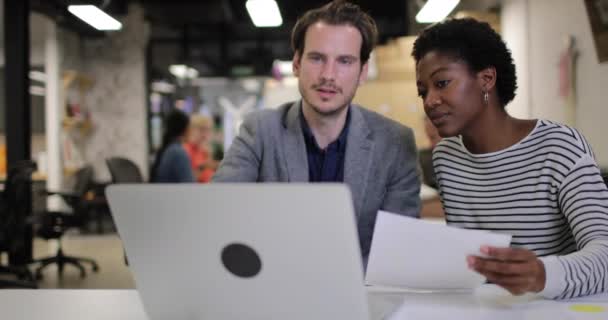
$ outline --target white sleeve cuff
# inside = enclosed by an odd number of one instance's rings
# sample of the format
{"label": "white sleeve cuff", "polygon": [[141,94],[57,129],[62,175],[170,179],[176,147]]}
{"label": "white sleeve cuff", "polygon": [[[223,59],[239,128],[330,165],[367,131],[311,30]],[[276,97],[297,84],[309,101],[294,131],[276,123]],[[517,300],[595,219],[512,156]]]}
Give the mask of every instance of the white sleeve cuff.
{"label": "white sleeve cuff", "polygon": [[538,294],[543,297],[549,299],[555,299],[562,295],[565,290],[566,286],[566,272],[559,260],[558,256],[548,256],[546,257],[541,257],[539,258],[543,264],[545,269],[545,286],[543,290]]}

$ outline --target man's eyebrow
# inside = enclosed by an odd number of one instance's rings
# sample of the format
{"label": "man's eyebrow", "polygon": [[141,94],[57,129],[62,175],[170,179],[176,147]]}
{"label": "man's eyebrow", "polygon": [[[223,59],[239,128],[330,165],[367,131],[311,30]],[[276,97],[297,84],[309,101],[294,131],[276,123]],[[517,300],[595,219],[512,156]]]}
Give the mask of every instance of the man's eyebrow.
{"label": "man's eyebrow", "polygon": [[307,53],[306,56],[317,55],[326,56],[320,52],[315,51],[311,51]]}
{"label": "man's eyebrow", "polygon": [[359,58],[357,56],[349,54],[344,54],[346,55],[340,55],[337,57],[342,58],[346,58],[354,60],[358,60]]}

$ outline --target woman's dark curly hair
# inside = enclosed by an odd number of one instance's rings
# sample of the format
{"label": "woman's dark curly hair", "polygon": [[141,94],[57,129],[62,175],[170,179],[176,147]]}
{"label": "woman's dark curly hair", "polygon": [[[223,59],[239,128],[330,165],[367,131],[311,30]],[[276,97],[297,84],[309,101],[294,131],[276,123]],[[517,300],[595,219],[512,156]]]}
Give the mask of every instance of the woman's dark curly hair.
{"label": "woman's dark curly hair", "polygon": [[179,141],[180,137],[186,134],[190,120],[189,116],[183,112],[177,109],[172,109],[167,115],[165,121],[165,127],[161,146],[157,153],[151,169],[151,175],[153,182],[156,178],[157,171],[164,153],[172,143]]}
{"label": "woman's dark curly hair", "polygon": [[472,72],[478,72],[488,67],[494,67],[496,71],[496,86],[500,103],[503,108],[514,98],[517,85],[515,66],[510,51],[498,33],[492,29],[488,23],[478,21],[470,18],[462,19],[449,19],[431,26],[423,31],[416,40],[413,47],[412,54],[417,64],[427,53],[434,51],[452,56],[468,65]]}

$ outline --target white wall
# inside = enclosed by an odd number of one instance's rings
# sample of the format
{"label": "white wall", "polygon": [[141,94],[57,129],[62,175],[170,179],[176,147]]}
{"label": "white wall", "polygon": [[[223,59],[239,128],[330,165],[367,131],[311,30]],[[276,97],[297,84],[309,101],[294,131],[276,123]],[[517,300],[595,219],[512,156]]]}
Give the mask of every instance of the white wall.
{"label": "white wall", "polygon": [[[607,133],[608,108],[605,107],[608,96],[608,63],[599,64],[597,58],[591,31],[583,0],[505,0],[503,4],[502,25],[505,36],[514,51],[518,66],[518,71],[528,69],[528,85],[520,80],[520,87],[525,84],[529,92],[529,115],[533,118],[543,118],[561,122],[568,122],[567,113],[562,100],[558,95],[558,64],[565,37],[570,35],[574,36],[579,53],[576,72],[576,120],[573,125],[583,132],[594,149],[599,165],[608,168],[608,144],[605,138]],[[528,40],[516,39],[515,35],[527,36],[522,30],[526,12],[528,24],[527,33]],[[518,100],[516,107],[525,109],[525,102]],[[521,45],[528,42],[526,54],[526,46]]]}
{"label": "white wall", "polygon": [[41,14],[37,13],[30,13],[30,64],[33,66],[43,66],[45,63],[45,45],[47,32],[46,27],[51,20],[47,17]]}
{"label": "white wall", "polygon": [[145,22],[143,9],[137,5],[130,5],[128,11],[128,16],[120,18],[124,28],[99,40],[88,40],[84,42],[81,60],[84,73],[94,79],[94,84],[85,96],[85,102],[91,112],[94,129],[87,142],[84,158],[94,165],[96,175],[99,180],[109,180],[110,176],[105,163],[106,158],[114,156],[125,157],[135,162],[146,178],[148,171],[147,148],[145,74],[145,50],[148,39],[148,28]]}
{"label": "white wall", "polygon": [[[94,164],[96,176],[99,180],[109,180],[110,178],[104,159],[113,156],[126,157],[136,162],[145,176],[148,170],[146,125],[145,68],[145,48],[148,37],[148,32],[141,6],[130,6],[128,16],[119,18],[123,21],[123,30],[112,33],[98,40],[83,38],[68,30],[58,28],[56,37],[58,48],[59,70],[75,70],[88,76],[94,80],[94,84],[84,97],[83,105],[90,110],[95,129],[91,136],[82,141],[83,150],[73,150],[81,161]],[[31,42],[30,64],[35,65],[45,65],[45,48],[48,24],[52,22],[45,16],[33,12],[30,17]],[[33,137],[33,155],[46,148],[44,137]],[[3,36],[3,0],[0,0],[0,40]],[[0,41],[0,66],[4,64],[3,43]],[[60,100],[64,102],[65,94],[62,89]],[[61,120],[62,114],[55,115]],[[0,135],[0,141],[5,140]]]}
{"label": "white wall", "polygon": [[512,115],[519,118],[529,118],[531,113],[529,86],[530,70],[528,62],[529,62],[529,18],[527,1],[519,1],[506,1],[502,7],[501,16],[501,30],[503,38],[511,52],[516,65],[516,71],[518,87],[516,91],[516,95],[513,101],[507,105],[507,111]]}

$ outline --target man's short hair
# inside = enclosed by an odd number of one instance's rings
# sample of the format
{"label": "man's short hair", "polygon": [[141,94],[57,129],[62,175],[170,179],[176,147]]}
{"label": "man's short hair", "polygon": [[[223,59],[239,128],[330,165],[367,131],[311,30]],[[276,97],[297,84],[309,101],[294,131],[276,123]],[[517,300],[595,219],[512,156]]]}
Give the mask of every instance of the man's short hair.
{"label": "man's short hair", "polygon": [[292,31],[291,40],[291,45],[294,53],[303,54],[305,43],[305,38],[308,28],[312,25],[318,22],[323,22],[332,25],[350,25],[358,29],[362,37],[362,43],[360,51],[360,57],[362,65],[367,62],[374,47],[377,41],[378,33],[376,24],[372,17],[365,12],[357,5],[341,0],[335,0],[319,8],[313,9],[308,11],[298,19]]}

